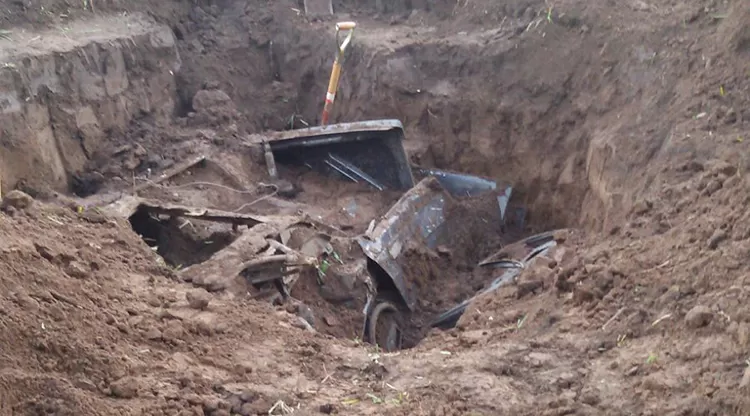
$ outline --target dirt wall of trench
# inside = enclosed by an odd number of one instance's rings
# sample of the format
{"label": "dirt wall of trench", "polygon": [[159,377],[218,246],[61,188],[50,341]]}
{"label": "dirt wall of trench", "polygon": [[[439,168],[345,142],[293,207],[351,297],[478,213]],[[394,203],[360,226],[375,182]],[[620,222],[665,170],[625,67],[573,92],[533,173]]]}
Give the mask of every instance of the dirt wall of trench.
{"label": "dirt wall of trench", "polygon": [[[725,76],[739,70],[734,59],[748,49],[740,5],[735,4],[727,19],[716,19],[687,5],[650,16],[664,21],[656,32],[630,16],[627,7],[607,11],[599,7],[561,4],[547,16],[545,2],[521,0],[501,4],[463,3],[449,7],[441,2],[391,9],[388,2],[337,3],[337,8],[351,14],[339,16],[361,21],[346,60],[333,118],[337,121],[398,117],[407,127],[407,147],[416,162],[493,177],[515,184],[519,201],[529,205],[540,229],[570,225],[604,230],[621,221],[646,191],[670,180],[671,170],[687,159],[697,157],[706,160],[719,156],[711,142],[679,137],[698,123],[709,136],[738,128],[748,118],[735,103],[742,99],[744,80]],[[164,98],[173,100],[180,118],[191,114],[193,94],[211,84],[227,93],[241,114],[240,133],[296,127],[318,123],[334,50],[333,18],[310,20],[296,12],[292,3],[263,8],[255,2],[245,3],[205,1],[176,12],[173,4],[149,4],[143,8],[171,28],[183,63],[175,78],[177,89],[164,88]],[[708,43],[690,36],[698,30],[710,34]],[[98,10],[123,8],[119,2],[104,2]],[[613,39],[609,33],[627,27],[628,35]],[[80,146],[72,146],[78,154],[67,159],[82,161]],[[90,134],[76,125],[72,137]],[[147,151],[166,152],[155,141]],[[723,96],[717,93],[721,84],[732,85]],[[372,19],[361,14],[371,9],[378,13]],[[33,15],[26,19],[33,25],[40,17]],[[68,117],[55,132],[71,124]]]}
{"label": "dirt wall of trench", "polygon": [[2,40],[0,79],[0,174],[3,188],[8,189],[18,186],[38,190],[69,191],[71,175],[84,169],[86,162],[115,137],[119,138],[134,119],[149,118],[156,123],[170,122],[174,109],[175,87],[174,74],[181,66],[172,31],[166,26],[159,25],[142,15],[137,14],[116,18],[103,18],[50,29],[37,36],[33,33],[14,35],[12,39]]}
{"label": "dirt wall of trench", "polygon": [[[748,44],[741,3],[730,5],[727,13],[710,13],[684,5],[654,14],[663,21],[656,31],[636,19],[617,23],[617,16],[627,16],[627,6],[615,12],[594,6],[559,7],[565,11],[548,11],[543,2],[519,1],[496,5],[476,5],[485,9],[482,15],[459,8],[445,16],[414,6],[409,13],[393,12],[359,26],[351,49],[347,53],[334,111],[335,122],[398,117],[407,128],[407,146],[415,162],[507,180],[517,186],[517,198],[530,207],[540,229],[567,226],[607,231],[624,220],[638,202],[674,179],[681,166],[690,159],[739,158],[712,143],[716,138],[741,129],[749,118],[737,103],[745,99],[747,80],[735,78]],[[304,24],[278,19],[271,31],[281,80],[297,84],[297,111],[310,124],[318,121],[333,54],[333,21]],[[699,125],[707,140],[685,133]],[[629,34],[614,38],[609,35],[626,27]],[[705,42],[692,33],[710,33]],[[455,32],[462,24],[472,29]]]}

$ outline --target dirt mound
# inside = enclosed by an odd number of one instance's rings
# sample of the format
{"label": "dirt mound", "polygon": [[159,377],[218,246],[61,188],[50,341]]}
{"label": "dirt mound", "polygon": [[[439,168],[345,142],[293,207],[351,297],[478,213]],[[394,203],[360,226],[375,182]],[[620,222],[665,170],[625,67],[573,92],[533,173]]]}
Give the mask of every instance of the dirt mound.
{"label": "dirt mound", "polygon": [[425,318],[431,318],[435,315],[470,297],[492,279],[486,274],[475,269],[477,264],[504,245],[514,241],[514,237],[503,230],[497,202],[495,195],[490,193],[476,197],[458,198],[449,205],[445,212],[446,220],[441,227],[448,236],[446,240],[451,244],[441,245],[434,250],[419,246],[408,246],[404,254],[407,258],[405,272],[408,276],[413,276],[419,294],[421,314],[426,314]]}
{"label": "dirt mound", "polygon": [[[619,238],[582,248],[580,242],[568,241],[568,259],[551,268],[546,265],[524,272],[516,283],[474,303],[461,320],[455,343],[459,351],[470,351],[482,345],[520,343],[536,351],[525,353],[521,361],[504,364],[503,375],[524,378],[513,366],[548,369],[553,381],[565,376],[567,364],[574,367],[575,381],[556,381],[558,389],[541,394],[561,398],[564,391],[577,392],[568,399],[548,406],[592,406],[603,412],[667,410],[679,413],[710,409],[727,414],[743,414],[749,403],[742,397],[731,395],[736,388],[747,388],[750,372],[746,363],[747,331],[746,267],[740,259],[747,247],[745,227],[735,227],[742,222],[741,204],[747,197],[747,182],[734,174],[721,180],[729,185],[709,194],[701,190],[700,182],[724,174],[710,170],[685,181],[679,188],[688,189],[690,203],[676,208],[673,189],[663,190],[658,202],[641,204],[618,234]],[[648,398],[660,395],[666,390],[684,398],[664,404],[651,404]],[[702,212],[717,199],[723,201],[722,207],[709,214]],[[538,352],[554,345],[556,353]],[[534,291],[529,291],[527,283],[538,282]],[[552,371],[547,358],[556,362]],[[579,357],[565,356],[567,350]],[[669,224],[690,224],[673,227]]]}
{"label": "dirt mound", "polygon": [[[12,211],[13,215],[0,214],[2,289],[0,325],[5,336],[0,342],[5,363],[0,375],[0,392],[3,414],[106,414],[117,411],[126,414],[176,414],[185,409],[204,409],[210,414],[245,406],[247,414],[265,414],[280,399],[292,403],[281,391],[286,389],[267,378],[267,371],[279,375],[298,374],[292,384],[325,377],[322,361],[302,368],[287,367],[289,361],[279,355],[279,351],[307,360],[326,349],[322,337],[293,328],[296,316],[248,301],[199,293],[176,281],[172,270],[159,263],[160,259],[131,231],[128,222],[104,218],[95,213],[74,214],[71,210],[35,203],[31,207]],[[289,336],[283,348],[273,344]]]}

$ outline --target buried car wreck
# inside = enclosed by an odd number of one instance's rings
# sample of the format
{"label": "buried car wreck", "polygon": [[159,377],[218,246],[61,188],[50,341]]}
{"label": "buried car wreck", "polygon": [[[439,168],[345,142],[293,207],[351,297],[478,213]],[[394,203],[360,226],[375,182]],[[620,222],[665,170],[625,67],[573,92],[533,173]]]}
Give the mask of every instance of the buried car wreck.
{"label": "buried car wreck", "polygon": [[[414,344],[426,328],[453,326],[476,292],[485,293],[511,281],[530,260],[556,243],[545,234],[511,244],[523,228],[524,211],[511,205],[512,188],[477,176],[411,166],[403,145],[404,131],[398,120],[379,120],[300,129],[261,136],[246,144],[253,166],[265,165],[267,172],[250,182],[239,173],[249,161],[219,154],[197,158],[148,182],[138,193],[120,199],[102,208],[130,220],[135,230],[168,263],[175,267],[180,278],[211,291],[226,291],[238,296],[264,297],[299,314],[299,326],[340,336],[357,337],[391,351]],[[238,200],[239,209],[224,210],[231,193],[255,197],[252,201]],[[211,184],[202,178],[225,178],[225,184]],[[281,192],[290,186],[297,192]],[[171,203],[153,202],[167,198]]]}

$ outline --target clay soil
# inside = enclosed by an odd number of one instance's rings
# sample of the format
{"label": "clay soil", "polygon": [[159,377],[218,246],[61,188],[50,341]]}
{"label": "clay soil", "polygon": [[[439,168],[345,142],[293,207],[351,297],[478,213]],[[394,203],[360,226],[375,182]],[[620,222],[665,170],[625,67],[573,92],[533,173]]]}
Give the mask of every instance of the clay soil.
{"label": "clay soil", "polygon": [[[639,0],[592,2],[583,0],[335,1],[336,17],[307,18],[296,1],[130,1],[0,0],[0,168],[3,196],[16,187],[37,199],[7,201],[0,216],[0,409],[1,415],[248,415],[265,414],[450,415],[750,415],[750,250],[748,154],[750,139],[750,10],[745,2]],[[406,125],[406,146],[414,163],[487,176],[515,186],[515,203],[529,209],[526,233],[568,227],[559,257],[536,262],[515,283],[473,302],[454,330],[429,332],[415,348],[384,355],[341,328],[311,331],[299,324],[300,308],[279,306],[221,291],[209,293],[188,284],[134,233],[126,219],[105,217],[88,208],[77,214],[65,201],[93,194],[126,193],[174,164],[203,153],[220,154],[218,163],[150,190],[144,196],[234,210],[269,194],[261,159],[246,146],[264,132],[317,124],[333,52],[333,22],[350,19],[358,21],[357,37],[347,58],[334,113],[335,122],[397,117]],[[484,231],[476,219],[492,212],[475,203],[458,249],[413,253],[429,265],[425,309],[439,309],[480,288],[486,277],[472,275],[470,265],[500,247],[505,241],[473,241]],[[320,177],[298,177],[300,201],[323,215],[352,196],[365,217],[380,215],[397,196],[370,197],[366,190],[343,188],[328,193]],[[304,295],[315,288],[313,275],[292,295],[323,311],[317,318],[332,327],[350,322],[335,309]],[[292,198],[267,199],[245,212],[293,213]],[[361,231],[368,221],[347,219],[339,211],[327,219]],[[93,72],[102,78],[101,95],[88,77]],[[245,194],[194,182],[215,182]],[[112,81],[126,73],[128,83]]]}

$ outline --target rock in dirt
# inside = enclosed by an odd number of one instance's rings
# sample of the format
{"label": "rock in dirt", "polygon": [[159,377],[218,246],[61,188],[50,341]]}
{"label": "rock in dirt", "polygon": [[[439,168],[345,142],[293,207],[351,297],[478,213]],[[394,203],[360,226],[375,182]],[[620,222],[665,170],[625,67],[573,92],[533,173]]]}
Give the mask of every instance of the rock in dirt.
{"label": "rock in dirt", "polygon": [[64,268],[65,273],[71,277],[81,279],[89,277],[89,272],[87,268],[83,263],[76,261],[72,261],[67,264]]}
{"label": "rock in dirt", "polygon": [[242,402],[249,403],[253,402],[259,398],[260,394],[252,390],[245,390],[241,392],[239,396],[242,401]]}
{"label": "rock in dirt", "polygon": [[305,320],[311,327],[315,328],[315,318],[311,308],[303,304],[299,304],[297,313],[299,317]]}
{"label": "rock in dirt", "polygon": [[327,326],[334,327],[339,325],[340,323],[335,317],[331,315],[328,315],[323,318],[323,319]]}
{"label": "rock in dirt", "polygon": [[558,230],[553,233],[553,237],[556,242],[561,244],[568,240],[570,236],[570,234],[568,230]]}
{"label": "rock in dirt", "polygon": [[131,377],[124,377],[110,384],[110,389],[112,396],[119,398],[126,399],[130,399],[136,397],[138,394],[138,382],[135,378]]}
{"label": "rock in dirt", "polygon": [[298,316],[294,319],[291,321],[292,326],[309,331],[310,332],[315,332],[315,329],[304,318]]}
{"label": "rock in dirt", "polygon": [[739,176],[735,175],[733,175],[725,180],[722,185],[722,188],[730,189],[738,185],[742,180]]}
{"label": "rock in dirt", "polygon": [[708,325],[711,321],[713,317],[713,312],[707,307],[702,305],[698,305],[694,307],[686,314],[685,319],[686,324],[691,328],[699,328]]}
{"label": "rock in dirt", "polygon": [[28,208],[33,205],[34,199],[29,195],[21,191],[17,190],[12,190],[4,196],[0,205],[0,209],[6,211],[10,209],[23,210]]}
{"label": "rock in dirt", "polygon": [[746,348],[750,345],[750,325],[746,321],[737,325],[736,336],[737,341],[741,347]]}
{"label": "rock in dirt", "polygon": [[201,90],[197,92],[193,98],[193,108],[198,112],[208,112],[218,106],[226,105],[232,102],[231,98],[223,91],[218,89],[214,90]]}
{"label": "rock in dirt", "polygon": [[636,365],[636,366],[631,367],[626,371],[624,373],[625,376],[629,377],[633,376],[639,372],[640,367]]}
{"label": "rock in dirt", "polygon": [[708,241],[708,248],[712,250],[718,248],[719,244],[728,238],[727,232],[721,229],[716,229]]}
{"label": "rock in dirt", "polygon": [[144,337],[149,340],[160,340],[162,337],[162,332],[156,328],[152,328],[150,329],[144,333]]}
{"label": "rock in dirt", "polygon": [[281,179],[276,179],[272,183],[276,188],[277,195],[288,198],[293,198],[297,196],[301,192],[301,188],[300,188],[291,182],[287,180]]}
{"label": "rock in dirt", "polygon": [[211,336],[215,333],[213,321],[202,319],[198,319],[198,320],[194,327],[194,331],[201,335],[207,336]]}
{"label": "rock in dirt", "polygon": [[162,340],[169,342],[177,342],[181,340],[184,336],[185,332],[183,327],[180,322],[171,322],[168,326],[162,333]]}
{"label": "rock in dirt", "polygon": [[211,414],[209,413],[214,412],[220,408],[220,403],[218,399],[214,398],[206,398],[203,400],[202,407],[203,409],[206,414]]}
{"label": "rock in dirt", "polygon": [[633,213],[636,215],[641,215],[645,214],[649,211],[650,211],[653,206],[654,205],[650,202],[652,201],[644,200],[639,200],[634,204],[633,209]]}
{"label": "rock in dirt", "polygon": [[712,195],[722,188],[722,181],[721,181],[717,179],[713,179],[709,181],[704,190],[704,195],[705,193],[708,197]]}
{"label": "rock in dirt", "polygon": [[191,308],[201,310],[205,310],[208,306],[210,302],[211,296],[206,290],[202,289],[195,289],[186,293],[186,299],[188,303]]}
{"label": "rock in dirt", "polygon": [[23,293],[18,293],[14,299],[17,304],[27,310],[37,310],[40,306],[38,302],[33,298],[27,294]]}
{"label": "rock in dirt", "polygon": [[529,281],[519,282],[517,286],[516,294],[516,298],[521,298],[526,295],[534,292],[539,289],[543,288],[544,284],[542,280],[533,280]]}
{"label": "rock in dirt", "polygon": [[726,161],[722,160],[715,159],[708,162],[707,166],[711,174],[716,175],[720,175],[731,176],[736,174],[737,170],[736,166]]}
{"label": "rock in dirt", "polygon": [[94,383],[89,380],[85,378],[80,378],[73,381],[73,385],[77,388],[91,392],[96,392],[98,391],[97,387]]}
{"label": "rock in dirt", "polygon": [[740,382],[739,387],[742,388],[750,386],[750,366],[748,366],[745,371],[743,376]]}

